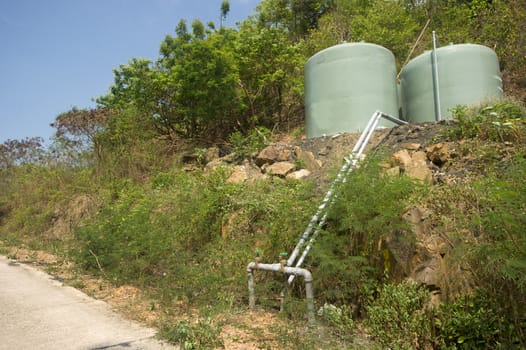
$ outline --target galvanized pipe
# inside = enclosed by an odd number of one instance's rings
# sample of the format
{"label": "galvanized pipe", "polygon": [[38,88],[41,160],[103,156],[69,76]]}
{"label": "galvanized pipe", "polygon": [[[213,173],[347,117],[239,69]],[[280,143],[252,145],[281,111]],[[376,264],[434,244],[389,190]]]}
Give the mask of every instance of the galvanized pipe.
{"label": "galvanized pipe", "polygon": [[260,270],[276,272],[281,272],[287,275],[302,276],[305,282],[307,313],[308,320],[310,325],[314,325],[315,321],[314,308],[314,298],[312,284],[313,280],[311,272],[303,268],[284,266],[281,263],[267,264],[252,262],[247,265],[249,297],[249,307],[251,310],[255,309],[254,272],[256,270]]}
{"label": "galvanized pipe", "polygon": [[[311,219],[307,227],[287,261],[287,266],[292,266],[294,263],[302,247],[316,226],[320,227],[320,217],[327,207],[327,205],[331,205],[334,190],[337,184],[343,180],[350,167],[355,165],[358,158],[355,154],[360,148],[373,124],[377,123],[377,119],[383,113],[376,111],[370,119],[351,152],[349,159],[348,158],[337,175],[330,188],[323,199],[321,204],[316,212]],[[325,214],[322,219],[324,224],[324,217],[326,218]]]}
{"label": "galvanized pipe", "polygon": [[[345,182],[347,174],[354,169],[373,133],[383,113],[376,111],[370,119],[366,127],[360,136],[351,153],[349,159],[347,159],[344,167],[343,167],[338,175],[342,174],[346,175],[339,182],[335,180],[331,188],[342,181]],[[302,253],[295,266],[298,267],[302,265],[311,248],[311,247],[325,223],[328,216],[328,209],[319,222],[307,246]],[[290,285],[296,276],[292,275],[288,279],[288,284]],[[337,196],[331,199],[330,207],[332,205]]]}
{"label": "galvanized pipe", "polygon": [[[327,219],[329,210],[337,196],[333,194],[336,186],[341,182],[346,180],[347,174],[353,170],[362,154],[374,131],[379,121],[382,117],[399,125],[405,125],[409,123],[378,111],[376,111],[371,117],[366,127],[360,136],[351,153],[330,187],[317,211],[312,218],[288,260],[273,264],[262,264],[257,261],[249,263],[247,267],[248,277],[249,301],[249,308],[253,310],[255,307],[254,270],[261,270],[275,272],[280,272],[289,275],[288,282],[290,285],[296,276],[303,276],[305,281],[306,296],[309,324],[313,325],[315,321],[314,314],[314,299],[312,287],[312,275],[310,271],[300,267],[306,257]],[[302,253],[295,267],[291,267],[298,256],[301,248],[312,233],[308,244]],[[283,304],[284,291],[280,294]],[[321,219],[318,217],[322,215]],[[314,233],[312,232],[315,227]]]}
{"label": "galvanized pipe", "polygon": [[437,39],[436,32],[434,31],[432,32],[433,42],[432,59],[432,63],[433,71],[432,69],[433,79],[434,94],[435,114],[435,120],[440,122],[441,118],[440,93],[439,83],[438,68],[437,47]]}
{"label": "galvanized pipe", "polygon": [[[346,175],[352,171],[360,158],[376,127],[382,117],[399,125],[405,125],[409,123],[384,113],[376,111],[373,115],[370,120],[353,149],[353,151],[350,156],[346,161],[346,167],[343,167],[340,173],[345,172],[345,177],[341,180],[346,181]],[[325,223],[329,212],[327,210],[319,222],[307,246],[303,251],[295,266],[299,267],[302,265],[321,229]],[[292,283],[295,277],[293,274],[288,279],[288,284]],[[337,197],[336,194],[330,204],[331,206]]]}

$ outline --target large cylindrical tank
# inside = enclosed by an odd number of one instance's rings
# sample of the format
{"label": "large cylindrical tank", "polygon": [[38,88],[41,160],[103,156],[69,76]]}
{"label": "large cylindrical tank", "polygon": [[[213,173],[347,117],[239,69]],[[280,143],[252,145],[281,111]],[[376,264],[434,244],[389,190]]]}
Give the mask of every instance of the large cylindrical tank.
{"label": "large cylindrical tank", "polygon": [[[439,108],[436,108],[433,69],[433,51],[427,51],[409,62],[401,71],[400,78],[402,101],[402,113],[405,120],[415,123],[443,119],[452,119],[451,109],[458,105],[469,105],[479,103],[486,99],[501,97],[503,93],[498,58],[494,51],[485,46],[473,44],[460,44],[441,47],[436,50],[437,59]],[[440,110],[440,118],[435,114]]]}
{"label": "large cylindrical tank", "polygon": [[[387,49],[378,45],[367,43],[345,43],[322,50],[311,57],[305,65],[305,93],[306,133],[308,138],[334,134],[341,132],[357,132],[363,130],[373,113],[378,110],[391,115],[397,117],[399,108],[397,96],[396,67],[394,55]],[[394,124],[382,120],[379,126],[391,126]]]}

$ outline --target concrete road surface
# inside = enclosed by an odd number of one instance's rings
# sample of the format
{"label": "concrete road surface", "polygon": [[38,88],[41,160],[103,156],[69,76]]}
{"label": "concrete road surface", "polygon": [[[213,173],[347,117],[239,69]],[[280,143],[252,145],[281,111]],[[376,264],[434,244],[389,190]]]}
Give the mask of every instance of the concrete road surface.
{"label": "concrete road surface", "polygon": [[98,349],[155,350],[159,349],[168,350],[173,348],[154,339],[155,331],[123,319],[109,309],[108,304],[93,299],[73,288],[64,286],[52,277],[29,266],[14,262],[0,255],[0,350],[39,350],[73,350],[80,349],[93,350]]}

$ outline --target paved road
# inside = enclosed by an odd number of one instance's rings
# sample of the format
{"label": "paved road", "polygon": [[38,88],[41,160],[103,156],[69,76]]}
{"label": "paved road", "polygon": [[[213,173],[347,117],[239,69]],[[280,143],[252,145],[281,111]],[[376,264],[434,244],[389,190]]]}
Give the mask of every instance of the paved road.
{"label": "paved road", "polygon": [[143,350],[175,349],[155,340],[155,331],[123,319],[109,309],[108,304],[93,299],[73,288],[65,286],[48,275],[29,266],[11,261],[0,255],[0,350],[56,350],[98,349],[121,350]]}

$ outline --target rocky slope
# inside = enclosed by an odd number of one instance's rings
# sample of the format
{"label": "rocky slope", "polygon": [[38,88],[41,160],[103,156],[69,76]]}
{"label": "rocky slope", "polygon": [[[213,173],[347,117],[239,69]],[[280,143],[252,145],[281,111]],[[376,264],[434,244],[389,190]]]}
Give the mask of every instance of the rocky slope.
{"label": "rocky slope", "polygon": [[[383,152],[391,155],[388,162],[383,164],[387,175],[394,176],[405,175],[435,186],[439,186],[461,181],[469,172],[472,166],[470,157],[461,155],[462,142],[445,142],[450,120],[437,123],[428,123],[416,125],[408,125],[376,131],[364,153]],[[249,159],[245,159],[239,164],[234,161],[236,157],[231,154],[221,158],[213,158],[204,169],[211,169],[220,166],[227,166],[233,169],[228,181],[238,183],[276,176],[293,180],[314,180],[321,193],[326,191],[332,178],[352,149],[360,135],[356,133],[343,133],[338,135],[309,139],[295,140],[284,140],[271,144]],[[394,261],[394,278],[401,280],[411,280],[428,285],[430,289],[438,292],[446,290],[451,291],[448,280],[454,277],[464,290],[469,287],[469,275],[465,272],[458,274],[446,269],[445,258],[454,244],[446,232],[435,227],[436,215],[431,208],[417,206],[408,208],[402,216],[412,225],[412,234],[417,240],[404,238],[402,233],[389,233],[381,243],[383,248],[388,249]],[[218,154],[214,150],[208,154]],[[456,270],[463,268],[455,265]]]}

